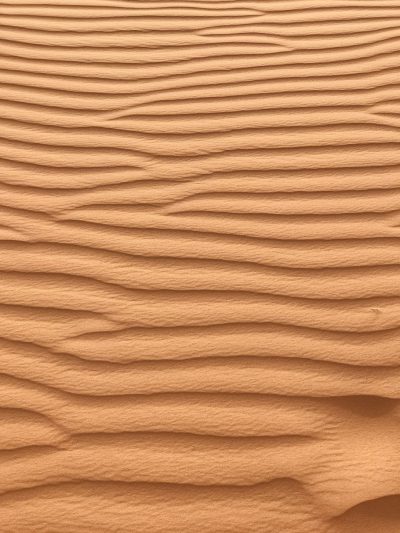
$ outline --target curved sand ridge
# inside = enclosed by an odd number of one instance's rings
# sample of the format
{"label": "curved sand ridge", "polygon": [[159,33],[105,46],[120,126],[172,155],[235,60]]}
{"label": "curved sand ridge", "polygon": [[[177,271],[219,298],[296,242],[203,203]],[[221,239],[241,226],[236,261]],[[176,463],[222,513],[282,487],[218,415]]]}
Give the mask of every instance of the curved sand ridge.
{"label": "curved sand ridge", "polygon": [[397,533],[400,529],[400,5],[394,0],[1,0],[0,5],[0,204],[0,531],[9,533],[132,533]]}

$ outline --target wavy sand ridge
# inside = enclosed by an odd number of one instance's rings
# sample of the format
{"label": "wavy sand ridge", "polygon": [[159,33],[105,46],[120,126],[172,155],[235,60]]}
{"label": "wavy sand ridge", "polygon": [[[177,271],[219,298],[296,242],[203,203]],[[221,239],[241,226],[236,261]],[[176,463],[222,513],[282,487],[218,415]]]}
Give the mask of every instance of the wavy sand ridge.
{"label": "wavy sand ridge", "polygon": [[0,531],[7,533],[174,533],[398,533],[400,529],[400,5],[393,0],[2,0],[0,31],[0,195],[0,464]]}

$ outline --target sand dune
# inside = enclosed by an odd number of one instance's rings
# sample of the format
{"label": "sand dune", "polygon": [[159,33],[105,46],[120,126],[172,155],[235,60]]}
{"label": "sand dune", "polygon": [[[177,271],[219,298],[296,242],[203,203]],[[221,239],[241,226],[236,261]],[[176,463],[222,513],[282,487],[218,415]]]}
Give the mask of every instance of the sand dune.
{"label": "sand dune", "polygon": [[399,533],[400,520],[400,4],[392,0],[0,0],[0,465],[0,531],[6,533]]}

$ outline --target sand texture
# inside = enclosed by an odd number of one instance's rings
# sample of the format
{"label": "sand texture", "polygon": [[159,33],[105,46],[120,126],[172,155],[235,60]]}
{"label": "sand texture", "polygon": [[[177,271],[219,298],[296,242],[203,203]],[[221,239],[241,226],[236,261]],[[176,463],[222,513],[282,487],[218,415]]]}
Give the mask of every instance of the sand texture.
{"label": "sand texture", "polygon": [[400,533],[400,2],[391,0],[0,0],[0,533]]}

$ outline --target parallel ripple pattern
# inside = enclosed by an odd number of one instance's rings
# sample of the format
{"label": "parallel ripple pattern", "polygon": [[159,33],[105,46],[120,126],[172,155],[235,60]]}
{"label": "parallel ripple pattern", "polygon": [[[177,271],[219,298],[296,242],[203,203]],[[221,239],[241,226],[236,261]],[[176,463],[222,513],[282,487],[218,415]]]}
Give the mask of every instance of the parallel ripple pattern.
{"label": "parallel ripple pattern", "polygon": [[390,0],[0,0],[0,532],[15,533],[399,533],[400,520],[400,3]]}

